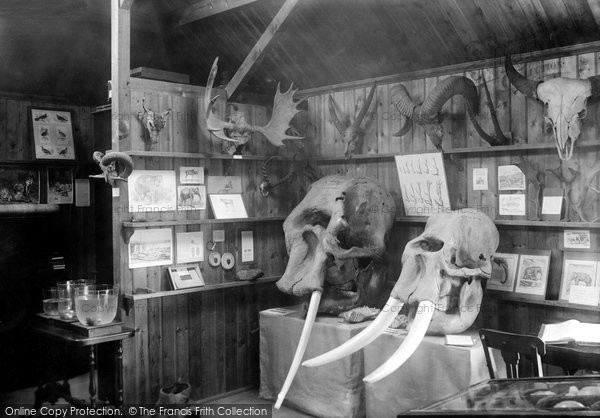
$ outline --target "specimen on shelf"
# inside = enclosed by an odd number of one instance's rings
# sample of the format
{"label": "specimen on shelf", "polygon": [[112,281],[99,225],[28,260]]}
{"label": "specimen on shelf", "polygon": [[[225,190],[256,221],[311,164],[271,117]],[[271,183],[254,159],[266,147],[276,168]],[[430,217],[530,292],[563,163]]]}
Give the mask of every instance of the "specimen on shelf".
{"label": "specimen on shelf", "polygon": [[[153,111],[145,105],[145,96],[142,100],[142,104],[143,112],[138,113],[138,118],[141,120],[142,124],[145,128],[143,138],[150,150],[154,150],[159,141],[160,132],[166,125],[167,118],[172,114],[172,109],[168,109],[160,114]],[[119,125],[119,129],[121,129],[121,125]]]}
{"label": "specimen on shelf", "polygon": [[250,140],[253,133],[257,132],[264,136],[272,145],[279,147],[284,146],[283,140],[299,140],[305,137],[289,135],[285,132],[291,129],[290,122],[301,110],[297,107],[304,100],[294,101],[293,96],[297,90],[293,90],[291,84],[287,91],[282,93],[278,84],[274,99],[271,120],[264,126],[256,126],[247,123],[243,115],[239,112],[232,114],[228,120],[224,121],[218,118],[214,111],[214,103],[219,96],[212,97],[212,88],[216,76],[218,56],[212,66],[205,91],[204,104],[204,115],[201,114],[203,125],[209,132],[219,139],[232,143],[235,147],[230,148],[230,154],[236,152],[237,148]]}
{"label": "specimen on shelf", "polygon": [[286,219],[283,225],[289,260],[283,275],[277,283],[278,288],[285,293],[300,296],[312,295],[299,345],[276,405],[280,405],[293,379],[304,353],[317,312],[338,315],[343,312],[365,306],[382,307],[386,267],[386,242],[393,225],[396,208],[391,195],[371,178],[332,175],[323,178],[312,184],[307,194]]}
{"label": "specimen on shelf", "polygon": [[[521,155],[519,157],[520,161],[515,165],[521,170],[525,176],[525,178],[530,187],[528,190],[527,197],[530,203],[529,207],[533,209],[528,211],[528,218],[531,220],[541,220],[541,214],[544,191],[545,175],[544,170],[539,167],[535,162]],[[529,197],[533,194],[534,198]]]}
{"label": "specimen on shelf", "polygon": [[486,214],[470,209],[466,210],[432,215],[427,222],[423,233],[406,244],[402,257],[403,268],[387,302],[378,317],[366,328],[344,344],[324,354],[304,362],[303,366],[312,367],[323,365],[340,359],[363,348],[384,332],[404,307],[408,317],[408,333],[402,344],[390,358],[376,370],[364,378],[365,382],[372,383],[380,380],[392,373],[406,361],[418,347],[426,333],[446,335],[463,332],[473,324],[479,312],[483,297],[482,280],[489,278],[492,270],[491,261],[499,242],[499,233],[493,221]]}
{"label": "specimen on shelf", "polygon": [[524,95],[538,100],[544,103],[544,117],[552,126],[555,140],[560,160],[571,160],[574,146],[581,133],[581,120],[587,115],[587,98],[600,95],[600,76],[592,76],[585,79],[577,79],[561,77],[553,78],[545,81],[539,80],[530,80],[519,73],[513,66],[510,55],[505,57],[505,70],[511,84]]}
{"label": "specimen on shelf", "polygon": [[361,126],[363,120],[370,106],[376,89],[375,83],[371,88],[366,100],[361,98],[355,102],[355,110],[353,119],[349,116],[343,118],[344,122],[340,121],[333,96],[329,95],[328,102],[329,113],[332,121],[336,129],[342,137],[342,140],[345,145],[344,155],[347,159],[352,155],[355,150],[360,148],[360,142],[363,132]]}
{"label": "specimen on shelf", "polygon": [[128,154],[121,152],[112,152],[110,151],[105,154],[99,151],[95,151],[93,154],[93,159],[99,166],[103,174],[94,175],[90,175],[91,178],[102,178],[110,185],[114,187],[117,181],[122,181],[127,182],[127,179],[133,171],[134,167],[134,163],[132,159]]}
{"label": "specimen on shelf", "polygon": [[[273,190],[274,189],[282,185],[289,183],[295,179],[297,175],[295,167],[295,155],[290,162],[286,157],[275,155],[277,156],[272,156],[265,160],[262,166],[261,170],[262,180],[259,186],[259,191],[263,197],[268,197]],[[276,159],[280,159],[288,162],[290,167],[288,173],[278,181],[274,183],[271,182],[269,177],[268,170],[268,163]]]}
{"label": "specimen on shelf", "polygon": [[487,134],[481,127],[476,117],[479,113],[479,94],[475,83],[469,78],[462,76],[451,76],[438,83],[421,104],[415,103],[410,96],[409,92],[403,84],[398,84],[391,88],[391,100],[398,112],[406,118],[405,124],[401,128],[394,136],[400,137],[406,135],[412,127],[412,121],[424,127],[428,137],[435,147],[441,151],[444,132],[441,113],[443,105],[455,95],[460,95],[464,97],[468,114],[478,135],[492,146],[509,144],[510,140],[504,134],[498,122],[496,112],[489,93],[485,79],[482,80],[486,93],[487,103],[494,128],[494,134]]}

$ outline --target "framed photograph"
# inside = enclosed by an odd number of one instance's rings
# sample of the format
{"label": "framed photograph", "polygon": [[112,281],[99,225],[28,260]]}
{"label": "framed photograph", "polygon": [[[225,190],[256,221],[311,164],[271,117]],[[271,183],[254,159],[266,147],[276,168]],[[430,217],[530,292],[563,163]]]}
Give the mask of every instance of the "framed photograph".
{"label": "framed photograph", "polygon": [[505,165],[503,166],[498,166],[498,190],[500,191],[521,190],[525,190],[525,175],[518,166],[514,165]]}
{"label": "framed photograph", "polygon": [[202,185],[187,185],[185,186],[178,186],[177,191],[178,207],[178,211],[195,210],[206,210],[206,187]]}
{"label": "framed photograph", "polygon": [[34,144],[35,154],[35,159],[75,160],[75,155],[72,120],[73,121],[72,111],[68,110],[53,109],[40,107],[29,107],[30,127]]}
{"label": "framed photograph", "polygon": [[152,212],[175,211],[177,207],[177,197],[176,176],[175,171],[169,170],[134,170],[128,179],[129,212]]}
{"label": "framed photograph", "polygon": [[0,204],[31,203],[40,203],[40,180],[39,171],[35,169],[31,169],[15,167],[0,167]]}
{"label": "framed photograph", "polygon": [[204,167],[193,167],[182,166],[180,169],[180,174],[179,178],[180,180],[180,184],[204,184]]}
{"label": "framed photograph", "polygon": [[509,292],[513,292],[515,285],[515,281],[519,257],[519,254],[501,253],[497,253],[493,255],[492,264],[492,272],[491,277],[488,281],[486,287],[487,289],[503,291]]}
{"label": "framed photograph", "polygon": [[551,251],[547,250],[526,250],[519,255],[518,270],[516,280],[515,292],[526,295],[534,299],[545,299]]}
{"label": "framed photograph", "polygon": [[596,295],[596,306],[598,303],[597,298],[600,294],[597,288],[597,268],[599,255],[594,253],[570,252],[565,252],[563,258],[563,269],[559,296],[559,300],[568,301],[575,303],[579,303],[586,304],[583,299],[579,301],[577,296],[574,301],[571,292],[573,286],[587,287],[588,292],[595,288],[598,295]]}
{"label": "framed photograph", "polygon": [[129,258],[129,267],[130,269],[173,264],[173,254],[172,233],[171,228],[160,228],[156,229],[143,229],[135,230],[130,239],[128,248]]}
{"label": "framed photograph", "polygon": [[214,195],[209,195],[212,209],[216,219],[225,219],[246,218],[248,217],[241,194],[212,194]]}
{"label": "framed photograph", "polygon": [[73,188],[73,173],[71,168],[48,168],[47,187],[47,202],[50,204],[72,204],[74,195]]}
{"label": "framed photograph", "polygon": [[175,290],[193,287],[205,286],[205,284],[198,264],[190,264],[186,265],[169,266],[168,270],[172,285]]}

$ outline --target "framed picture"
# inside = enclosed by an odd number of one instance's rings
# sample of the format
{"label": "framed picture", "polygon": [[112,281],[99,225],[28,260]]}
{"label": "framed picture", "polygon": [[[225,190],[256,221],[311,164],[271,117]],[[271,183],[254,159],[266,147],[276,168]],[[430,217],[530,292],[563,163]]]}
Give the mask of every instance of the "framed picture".
{"label": "framed picture", "polygon": [[195,231],[191,232],[176,232],[177,264],[189,263],[194,262],[204,261],[204,246],[203,231]]}
{"label": "framed picture", "polygon": [[166,265],[173,264],[173,253],[172,232],[171,228],[160,228],[156,229],[143,229],[135,230],[130,239],[128,248],[129,258],[129,269]]}
{"label": "framed picture", "polygon": [[34,144],[35,154],[35,159],[75,160],[75,154],[72,122],[74,117],[70,110],[65,110],[37,107],[29,107],[30,127]]}
{"label": "framed picture", "polygon": [[198,264],[190,264],[186,265],[169,266],[168,270],[172,285],[175,290],[193,287],[205,286],[205,284]]}
{"label": "framed picture", "polygon": [[33,203],[40,203],[40,178],[38,169],[31,169],[15,167],[0,167],[0,204]]}
{"label": "framed picture", "polygon": [[492,272],[491,277],[488,281],[486,287],[487,289],[503,291],[509,292],[513,292],[515,285],[515,280],[518,266],[519,254],[501,253],[497,253],[493,255],[492,264]]}
{"label": "framed picture", "polygon": [[187,185],[185,186],[177,186],[178,211],[195,210],[206,210],[206,187],[202,185]]}
{"label": "framed picture", "polygon": [[515,292],[526,295],[534,299],[545,299],[551,251],[547,250],[526,250],[519,255],[518,270],[516,280]]}
{"label": "framed picture", "polygon": [[246,218],[248,217],[241,194],[212,194],[214,195],[209,195],[212,209],[216,219],[225,219]]}
{"label": "framed picture", "polygon": [[47,187],[47,202],[50,204],[72,204],[74,195],[73,188],[73,173],[71,168],[48,168]]}
{"label": "framed picture", "polygon": [[591,249],[591,237],[590,230],[564,230],[564,242],[563,244],[565,249]]}
{"label": "framed picture", "polygon": [[128,180],[129,212],[152,212],[175,211],[177,206],[177,197],[176,176],[175,171],[169,170],[133,170]]}
{"label": "framed picture", "polygon": [[196,167],[180,166],[180,184],[204,184],[204,167]]}
{"label": "framed picture", "polygon": [[[586,295],[584,295],[582,300],[578,295],[573,296],[571,291],[573,286],[586,287],[588,292],[595,288],[596,298],[595,306],[598,304],[598,296],[600,296],[600,292],[598,289],[599,283],[597,283],[597,269],[599,255],[595,253],[569,252],[565,252],[563,258],[563,269],[559,296],[559,300],[585,304]],[[586,291],[586,289],[581,290]]]}

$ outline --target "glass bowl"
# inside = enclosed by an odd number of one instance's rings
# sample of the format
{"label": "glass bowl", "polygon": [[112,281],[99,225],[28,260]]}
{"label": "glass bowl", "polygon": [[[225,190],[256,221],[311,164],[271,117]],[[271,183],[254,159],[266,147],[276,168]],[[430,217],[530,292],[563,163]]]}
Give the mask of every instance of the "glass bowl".
{"label": "glass bowl", "polygon": [[51,287],[49,288],[43,289],[43,312],[48,315],[53,316],[58,316],[59,314],[58,310],[59,300],[59,293],[57,287]]}
{"label": "glass bowl", "polygon": [[77,318],[82,325],[93,326],[108,324],[113,321],[116,315],[118,306],[119,289],[119,285],[83,285],[75,288],[75,311]]}
{"label": "glass bowl", "polygon": [[95,284],[95,280],[83,279],[76,280],[70,280],[56,283],[57,285],[59,296],[58,313],[61,318],[66,319],[70,319],[75,318],[75,289],[80,286],[91,285]]}

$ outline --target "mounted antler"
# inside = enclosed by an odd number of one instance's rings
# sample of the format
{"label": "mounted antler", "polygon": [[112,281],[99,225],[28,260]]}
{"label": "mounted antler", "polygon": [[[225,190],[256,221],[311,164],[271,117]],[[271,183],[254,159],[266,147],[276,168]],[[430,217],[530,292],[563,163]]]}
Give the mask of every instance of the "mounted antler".
{"label": "mounted antler", "polygon": [[333,97],[329,94],[329,111],[331,120],[338,131],[342,136],[343,141],[346,145],[345,150],[345,157],[349,158],[355,149],[361,133],[361,124],[369,108],[374,96],[376,84],[373,84],[366,100],[360,107],[361,99],[356,104],[356,111],[354,121],[345,125],[340,120],[336,111],[336,106]]}
{"label": "mounted antler", "polygon": [[[243,118],[239,119],[234,122],[229,122],[219,119],[214,112],[213,108],[216,100],[219,96],[211,98],[212,88],[217,72],[218,56],[214,62],[209,75],[205,92],[205,100],[204,98],[206,125],[208,131],[223,141],[228,141],[240,146],[249,139],[249,135],[253,132],[257,132],[263,135],[269,142],[278,147],[284,146],[283,140],[305,139],[304,137],[287,135],[286,131],[291,128],[290,123],[294,116],[301,111],[297,107],[302,101],[294,102],[293,97],[297,90],[293,90],[291,85],[287,91],[282,93],[278,84],[274,100],[272,115],[270,121],[263,127],[248,124]],[[243,139],[234,139],[225,132],[230,131],[236,136]]]}
{"label": "mounted antler", "polygon": [[262,170],[262,181],[259,186],[259,189],[263,197],[268,197],[271,191],[277,187],[281,185],[285,184],[291,181],[295,178],[297,174],[295,168],[295,155],[292,159],[289,172],[282,178],[277,182],[273,184],[270,181],[268,174],[268,163],[275,159],[287,160],[288,159],[277,155],[269,158],[263,163]]}
{"label": "mounted antler", "polygon": [[108,152],[105,154],[96,150],[93,154],[93,159],[99,166],[102,171],[102,174],[88,176],[91,178],[102,178],[109,184],[114,187],[116,185],[116,181],[122,181],[127,182],[127,178],[132,172],[134,168],[134,163],[130,156],[122,152]]}
{"label": "mounted antler", "polygon": [[413,119],[416,124],[424,126],[429,138],[436,148],[441,151],[441,145],[443,137],[443,127],[440,122],[440,112],[444,104],[455,95],[460,95],[465,98],[467,106],[467,112],[478,134],[492,146],[505,144],[510,141],[502,134],[485,80],[483,80],[491,116],[494,125],[495,135],[489,135],[483,130],[475,118],[479,112],[479,94],[473,81],[466,77],[460,76],[452,76],[441,81],[427,97],[422,104],[418,104],[413,101],[404,85],[400,84],[393,87],[391,93],[392,101],[399,113],[407,118],[406,122],[395,136],[403,136],[411,129]]}

